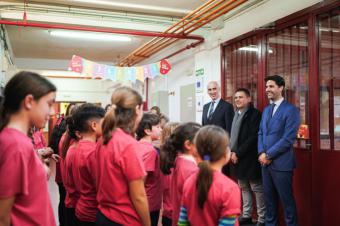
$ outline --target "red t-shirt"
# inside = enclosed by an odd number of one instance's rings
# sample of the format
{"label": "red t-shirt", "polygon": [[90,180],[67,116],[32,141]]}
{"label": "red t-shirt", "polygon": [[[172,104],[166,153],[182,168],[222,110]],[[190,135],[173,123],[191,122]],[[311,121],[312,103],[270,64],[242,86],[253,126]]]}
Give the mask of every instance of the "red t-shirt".
{"label": "red t-shirt", "polygon": [[163,192],[163,210],[162,215],[170,219],[172,218],[172,212],[173,210],[171,200],[171,189],[170,189],[172,177],[172,171],[171,174],[167,175],[165,175],[161,173],[161,177]]}
{"label": "red t-shirt", "polygon": [[146,175],[142,160],[138,155],[139,146],[137,141],[131,136],[118,128],[112,133],[112,137],[108,144],[104,145],[101,138],[98,142],[96,147],[97,173],[97,182],[96,180],[98,208],[102,214],[112,221],[124,225],[130,225],[137,226],[142,225],[141,220],[135,209],[133,204],[129,196],[129,182],[134,180],[141,179]]}
{"label": "red t-shirt", "polygon": [[151,143],[143,141],[139,141],[139,148],[138,152],[141,156],[147,175],[145,183],[145,188],[148,200],[149,208],[149,212],[161,210],[162,198],[162,186],[160,172],[159,154],[158,153]]}
{"label": "red t-shirt", "polygon": [[74,178],[79,178],[79,180],[75,180],[75,186],[80,195],[77,203],[75,212],[78,219],[82,221],[89,222],[95,222],[96,218],[97,206],[95,182],[95,163],[96,165],[95,153],[96,143],[90,141],[82,140],[77,143],[76,152],[73,172]]}
{"label": "red t-shirt", "polygon": [[41,161],[35,152],[30,138],[19,131],[11,128],[4,128],[0,133],[0,177],[2,181],[0,184],[0,199],[5,198],[16,197],[10,214],[11,221],[11,225],[16,226],[29,226],[42,225],[55,226],[55,222],[47,185],[47,175],[45,170]]}
{"label": "red t-shirt", "polygon": [[34,149],[41,149],[46,147],[46,145],[43,135],[43,133],[40,130],[36,131],[36,132],[32,134],[34,146]]}
{"label": "red t-shirt", "polygon": [[[198,172],[188,178],[184,185],[183,191],[182,202],[182,206],[186,208],[188,215],[188,219],[191,225],[195,225],[214,226],[218,225],[219,219],[232,215],[240,215],[241,211],[241,197],[240,190],[237,184],[227,177],[218,171],[214,171],[212,184],[208,193],[208,197],[204,205],[203,209],[199,208],[197,198],[197,193],[196,184]],[[238,226],[238,220],[236,224]]]}
{"label": "red t-shirt", "polygon": [[170,190],[171,188],[171,200],[173,209],[172,218],[172,224],[173,226],[177,226],[179,215],[182,195],[184,182],[188,179],[188,177],[198,170],[197,164],[194,159],[194,157],[186,155],[180,155],[176,158],[175,163],[175,167],[173,171],[173,173],[171,185]]}
{"label": "red t-shirt", "polygon": [[75,208],[78,200],[80,196],[79,190],[76,189],[76,186],[75,181],[79,181],[80,179],[77,174],[73,172],[75,168],[74,165],[76,164],[75,161],[75,157],[77,153],[77,147],[78,143],[73,143],[69,148],[67,152],[65,163],[65,173],[63,177],[63,182],[65,187],[66,193],[65,202],[65,206],[68,208]]}

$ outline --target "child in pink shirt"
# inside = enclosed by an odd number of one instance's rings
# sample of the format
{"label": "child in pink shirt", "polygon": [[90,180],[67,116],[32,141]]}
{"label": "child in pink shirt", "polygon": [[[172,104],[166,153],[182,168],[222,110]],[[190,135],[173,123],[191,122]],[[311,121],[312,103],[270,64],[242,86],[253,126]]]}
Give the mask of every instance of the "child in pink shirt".
{"label": "child in pink shirt", "polygon": [[[171,223],[172,213],[171,195],[170,184],[171,186],[172,176],[172,172],[168,175],[161,173],[161,177],[163,190],[162,213],[162,225],[165,226],[171,226],[172,222]],[[179,123],[173,122],[172,124],[171,122],[165,124],[162,130],[161,139],[161,145],[163,145],[167,139],[168,139],[175,129],[176,128],[178,127]]]}
{"label": "child in pink shirt", "polygon": [[172,225],[177,226],[178,219],[180,210],[181,200],[184,182],[190,175],[198,170],[196,161],[194,157],[198,155],[193,141],[194,136],[201,126],[196,123],[189,122],[179,125],[174,131],[169,138],[161,148],[161,169],[163,173],[167,175],[171,173],[171,168],[174,168],[172,172],[172,179],[170,187],[171,195],[171,201],[173,209],[172,216]]}
{"label": "child in pink shirt", "polygon": [[97,208],[96,192],[95,183],[96,179],[95,175],[96,163],[95,155],[96,141],[101,135],[101,127],[102,119],[105,115],[105,111],[104,109],[93,104],[82,104],[72,116],[73,120],[73,131],[69,132],[76,132],[80,138],[74,148],[75,152],[73,162],[71,176],[73,179],[76,191],[80,195],[75,207],[75,212],[76,216],[79,221],[80,226],[94,226],[96,218]]}
{"label": "child in pink shirt", "polygon": [[146,174],[142,160],[138,154],[139,148],[138,142],[135,140],[134,135],[143,114],[142,105],[143,105],[142,98],[138,92],[128,87],[120,87],[113,92],[111,100],[112,104],[112,108],[106,114],[103,123],[102,129],[103,135],[98,141],[95,153],[95,157],[97,161],[96,178],[98,209],[96,220],[96,225],[107,226],[119,225],[150,226],[150,219],[147,198],[144,186],[144,178]]}
{"label": "child in pink shirt", "polygon": [[2,100],[0,126],[0,178],[2,178],[0,185],[0,225],[25,226],[31,226],[42,225],[55,226],[55,221],[48,192],[47,181],[47,176],[42,163],[34,149],[31,140],[28,136],[29,129],[32,125],[38,128],[43,128],[49,119],[49,116],[54,113],[53,104],[55,100],[56,93],[56,87],[45,78],[35,73],[29,72],[19,72],[9,80],[4,91],[4,100]]}
{"label": "child in pink shirt", "polygon": [[160,119],[158,115],[149,113],[145,113],[136,131],[137,139],[139,142],[139,153],[142,159],[147,175],[145,179],[145,188],[148,200],[151,222],[151,226],[157,226],[162,202],[162,186],[160,174],[160,170],[159,155],[157,151],[152,144],[152,142],[160,139],[161,128],[160,125]]}
{"label": "child in pink shirt", "polygon": [[237,184],[230,179],[221,172],[222,167],[227,164],[230,158],[229,140],[226,132],[220,127],[209,125],[200,129],[195,138],[196,147],[200,157],[204,161],[199,164],[199,171],[190,176],[184,185],[183,191],[181,212],[180,212],[178,225],[213,226],[231,226],[238,225],[237,218],[240,214],[241,210],[241,199],[240,190]]}

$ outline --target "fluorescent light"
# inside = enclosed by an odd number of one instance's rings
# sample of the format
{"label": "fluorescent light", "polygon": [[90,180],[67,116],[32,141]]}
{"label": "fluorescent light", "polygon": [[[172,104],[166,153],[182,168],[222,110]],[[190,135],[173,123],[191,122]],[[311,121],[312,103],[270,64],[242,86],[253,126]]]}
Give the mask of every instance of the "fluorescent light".
{"label": "fluorescent light", "polygon": [[139,9],[157,11],[179,13],[187,14],[191,12],[193,10],[183,9],[173,8],[156,6],[144,5],[140,4],[126,3],[110,1],[100,0],[72,0],[75,2],[87,3],[91,4],[102,5],[106,5],[110,6],[126,8]]}
{"label": "fluorescent light", "polygon": [[[257,46],[251,45],[249,46],[247,46],[239,48],[238,50],[245,51],[258,52],[259,50]],[[272,49],[268,49],[268,53],[273,53],[273,50]]]}
{"label": "fluorescent light", "polygon": [[256,47],[246,46],[247,47],[243,47],[239,48],[239,50],[246,51],[258,52],[260,50]]}
{"label": "fluorescent light", "polygon": [[49,32],[51,36],[61,37],[66,38],[70,38],[88,40],[94,40],[99,41],[97,40],[104,41],[112,41],[129,42],[131,41],[131,37],[121,35],[109,34],[105,33],[86,32],[78,31],[60,30],[53,30]]}

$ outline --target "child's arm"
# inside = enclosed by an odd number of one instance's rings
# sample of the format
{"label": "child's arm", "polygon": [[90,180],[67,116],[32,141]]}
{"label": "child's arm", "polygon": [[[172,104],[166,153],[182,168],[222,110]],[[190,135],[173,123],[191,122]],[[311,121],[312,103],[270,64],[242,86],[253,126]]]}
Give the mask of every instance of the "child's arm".
{"label": "child's arm", "polygon": [[135,180],[129,182],[129,189],[130,197],[135,208],[142,221],[143,225],[144,226],[150,226],[151,224],[149,213],[147,197],[145,192],[144,183],[143,178]]}
{"label": "child's arm", "polygon": [[230,215],[232,216],[222,217],[219,221],[219,222],[218,226],[234,226],[236,222],[236,215]]}
{"label": "child's arm", "polygon": [[179,219],[178,222],[178,226],[190,226],[190,224],[188,220],[187,211],[185,207],[181,206],[180,211]]}

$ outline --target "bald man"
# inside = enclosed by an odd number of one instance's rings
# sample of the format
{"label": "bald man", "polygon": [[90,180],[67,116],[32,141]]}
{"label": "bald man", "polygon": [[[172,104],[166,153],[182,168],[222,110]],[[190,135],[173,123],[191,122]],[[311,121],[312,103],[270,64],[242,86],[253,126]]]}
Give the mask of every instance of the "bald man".
{"label": "bald man", "polygon": [[225,130],[230,134],[232,122],[234,115],[234,110],[232,104],[229,103],[221,99],[220,88],[219,84],[215,81],[212,81],[208,83],[207,90],[209,95],[212,101],[204,105],[203,110],[202,121],[202,125],[215,125],[219,126]]}

